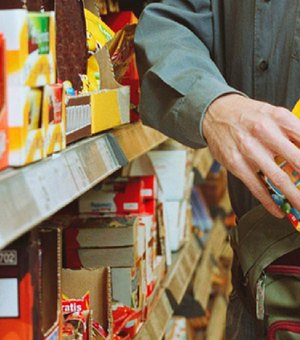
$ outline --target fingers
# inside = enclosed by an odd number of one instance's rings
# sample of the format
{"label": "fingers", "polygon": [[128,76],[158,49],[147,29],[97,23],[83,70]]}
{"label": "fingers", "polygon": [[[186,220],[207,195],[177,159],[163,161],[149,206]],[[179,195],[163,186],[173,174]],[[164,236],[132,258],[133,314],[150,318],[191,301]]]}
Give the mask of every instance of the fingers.
{"label": "fingers", "polygon": [[246,145],[247,153],[252,162],[254,162],[258,169],[262,171],[269,179],[275,187],[281,191],[290,202],[296,209],[300,209],[300,192],[290,178],[289,175],[276,164],[271,153],[257,140],[253,139],[251,142]]}
{"label": "fingers", "polygon": [[279,207],[275,204],[270,195],[265,185],[256,174],[255,170],[241,157],[238,161],[238,166],[230,170],[234,175],[242,180],[242,181],[248,188],[251,192],[262,204],[271,214],[278,218],[283,218],[284,214]]}
{"label": "fingers", "polygon": [[280,129],[276,126],[269,126],[269,128],[265,128],[263,132],[264,132],[260,137],[261,142],[266,146],[266,148],[273,151],[275,155],[280,155],[284,157],[295,169],[295,170],[300,171],[300,149],[285,136]]}

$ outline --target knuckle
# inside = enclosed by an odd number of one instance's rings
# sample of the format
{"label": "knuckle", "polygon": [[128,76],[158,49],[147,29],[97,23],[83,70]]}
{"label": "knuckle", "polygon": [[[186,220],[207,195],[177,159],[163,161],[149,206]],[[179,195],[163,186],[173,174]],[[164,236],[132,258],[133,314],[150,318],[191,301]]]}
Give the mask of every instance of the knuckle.
{"label": "knuckle", "polygon": [[240,167],[241,162],[241,158],[240,154],[239,154],[235,152],[233,153],[232,153],[230,161],[230,168],[235,171],[238,171]]}
{"label": "knuckle", "polygon": [[273,172],[270,177],[270,178],[272,182],[276,187],[280,188],[284,187],[284,186],[289,180],[289,176],[284,172],[280,170],[279,171]]}
{"label": "knuckle", "polygon": [[281,122],[283,120],[287,119],[287,116],[290,116],[290,111],[283,107],[274,107],[274,109],[272,111],[272,117],[277,121]]}
{"label": "knuckle", "polygon": [[253,136],[257,137],[260,136],[264,135],[264,134],[266,130],[265,125],[263,120],[258,120],[260,121],[257,121],[253,124],[252,131],[251,131]]}

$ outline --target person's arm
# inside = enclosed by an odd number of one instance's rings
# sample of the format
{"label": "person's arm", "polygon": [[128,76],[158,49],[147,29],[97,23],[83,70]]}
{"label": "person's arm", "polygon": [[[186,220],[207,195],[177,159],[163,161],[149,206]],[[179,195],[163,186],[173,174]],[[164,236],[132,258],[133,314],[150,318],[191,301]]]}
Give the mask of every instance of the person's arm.
{"label": "person's arm", "polygon": [[201,147],[206,145],[206,140],[215,159],[242,181],[259,201],[275,216],[282,217],[282,213],[272,200],[265,186],[257,175],[257,171],[262,171],[287,198],[296,209],[300,210],[300,192],[290,180],[287,174],[278,167],[274,160],[275,155],[282,155],[300,172],[300,151],[290,140],[300,143],[300,120],[295,118],[288,110],[250,99],[229,87],[211,58],[213,42],[213,30],[210,0],[166,0],[161,4],[152,4],[143,12],[135,37],[138,66],[141,79],[141,97],[140,112],[144,122],[171,137],[191,147]]}
{"label": "person's arm", "polygon": [[225,93],[238,92],[227,84],[211,57],[213,42],[213,20],[210,0],[169,0],[162,3],[155,3],[147,6],[140,18],[135,37],[135,41],[137,60],[141,81],[141,100],[139,109],[144,123],[158,129],[167,135],[187,145],[194,147],[200,147],[207,146],[202,134],[202,122],[204,114],[211,102]]}

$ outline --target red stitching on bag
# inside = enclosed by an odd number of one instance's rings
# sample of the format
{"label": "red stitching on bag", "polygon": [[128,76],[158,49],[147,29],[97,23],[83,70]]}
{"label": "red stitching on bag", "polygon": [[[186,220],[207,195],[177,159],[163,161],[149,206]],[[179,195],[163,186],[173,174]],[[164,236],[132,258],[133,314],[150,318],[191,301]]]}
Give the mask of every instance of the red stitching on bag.
{"label": "red stitching on bag", "polygon": [[293,274],[300,275],[300,267],[296,266],[282,265],[271,265],[265,269],[265,272],[270,273],[281,274]]}
{"label": "red stitching on bag", "polygon": [[284,320],[286,321],[277,321],[272,324],[269,328],[268,333],[268,339],[271,340],[275,340],[276,334],[279,331],[283,330],[292,332],[298,334],[300,334],[300,324],[299,322]]}

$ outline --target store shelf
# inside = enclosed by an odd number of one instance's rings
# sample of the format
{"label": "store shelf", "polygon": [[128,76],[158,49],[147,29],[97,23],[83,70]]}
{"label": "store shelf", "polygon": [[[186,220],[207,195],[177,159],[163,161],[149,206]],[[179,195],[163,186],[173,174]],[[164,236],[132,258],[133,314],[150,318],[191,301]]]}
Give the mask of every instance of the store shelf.
{"label": "store shelf", "polygon": [[166,294],[164,290],[161,290],[158,295],[155,301],[147,319],[140,329],[137,334],[134,338],[136,340],[150,340],[154,339],[158,340],[163,338],[167,325],[173,314],[173,311],[170,304]]}
{"label": "store shelf", "polygon": [[177,253],[173,254],[172,259],[173,265],[169,268],[167,276],[163,280],[160,290],[150,309],[149,316],[145,323],[142,326],[135,338],[140,340],[149,339],[149,340],[156,339],[158,340],[162,338],[165,332],[166,327],[173,314],[173,311],[170,303],[167,297],[166,290],[170,291],[177,303],[180,303],[195,270],[201,254],[201,249],[195,237],[191,234],[191,239],[187,242],[184,245]]}
{"label": "store shelf", "polygon": [[199,261],[202,251],[196,238],[192,235],[190,241],[185,244],[181,250],[177,253],[173,254],[172,259],[172,265],[166,278],[164,282],[164,287],[170,291],[177,304],[181,302],[190,281]]}
{"label": "store shelf", "polygon": [[211,231],[207,241],[199,264],[196,270],[195,277],[193,285],[193,291],[195,300],[200,304],[203,310],[206,310],[208,303],[211,291],[211,287],[212,279],[216,262],[219,258],[223,251],[226,246],[227,233],[222,221],[218,219],[215,222],[214,226]]}
{"label": "store shelf", "polygon": [[167,137],[159,132],[149,127],[143,125],[139,122],[133,124],[129,124],[119,129],[114,130],[113,134],[124,153],[129,162],[131,161],[139,156],[152,149],[161,143],[167,140]]}
{"label": "store shelf", "polygon": [[19,169],[10,169],[0,173],[0,249],[42,221],[49,217],[85,192],[102,180],[123,166],[129,161],[143,154],[163,141],[166,137],[151,129],[138,123],[124,126],[114,131],[86,139],[70,146],[65,150],[46,159]]}

